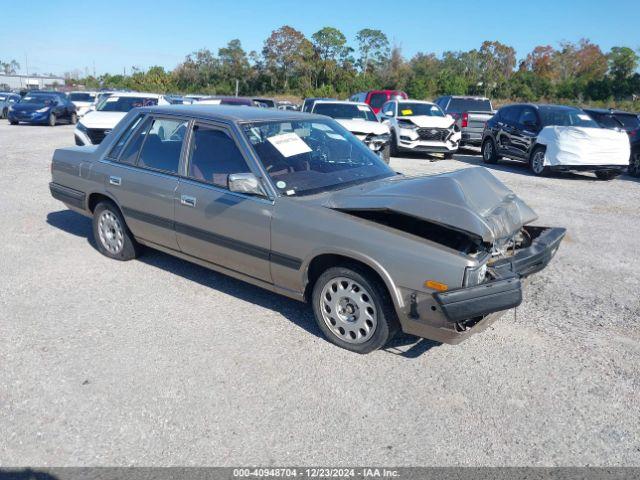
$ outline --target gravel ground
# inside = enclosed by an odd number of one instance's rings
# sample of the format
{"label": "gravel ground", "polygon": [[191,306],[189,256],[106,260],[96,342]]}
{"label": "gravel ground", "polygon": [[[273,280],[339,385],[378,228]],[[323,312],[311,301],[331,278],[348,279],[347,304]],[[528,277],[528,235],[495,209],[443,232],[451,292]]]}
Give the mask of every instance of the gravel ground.
{"label": "gravel ground", "polygon": [[[536,179],[517,163],[501,163],[490,170],[538,211],[540,224],[566,227],[569,233],[551,266],[531,279],[517,315],[510,311],[489,329],[458,346],[440,345],[403,335],[389,349],[361,357],[335,347],[323,340],[306,306],[151,250],[132,263],[113,262],[100,255],[92,245],[89,220],[68,210],[48,195],[49,164],[54,148],[72,144],[72,127],[14,127],[0,120],[0,213],[2,218],[0,272],[0,465],[359,465],[640,465],[640,326],[638,242],[640,238],[640,182],[627,176],[605,183],[588,174]],[[392,166],[403,173],[422,174],[472,167],[480,163],[478,155],[457,155],[455,160],[433,162],[419,157],[392,159]]]}

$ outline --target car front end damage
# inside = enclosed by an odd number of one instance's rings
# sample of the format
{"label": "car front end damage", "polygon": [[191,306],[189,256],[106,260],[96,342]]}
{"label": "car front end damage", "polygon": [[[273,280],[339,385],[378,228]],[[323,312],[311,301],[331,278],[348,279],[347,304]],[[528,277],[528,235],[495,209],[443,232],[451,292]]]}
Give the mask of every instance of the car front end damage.
{"label": "car front end damage", "polygon": [[332,196],[331,206],[343,212],[425,241],[425,247],[438,247],[434,250],[417,248],[413,257],[414,267],[392,270],[396,298],[395,306],[402,330],[406,333],[446,343],[455,344],[484,329],[507,310],[517,307],[523,301],[523,280],[546,267],[555,255],[565,234],[565,229],[533,226],[537,216],[527,205],[484,169],[476,168],[427,177],[386,180],[360,190],[357,196],[347,190]]}
{"label": "car front end damage", "polygon": [[454,123],[447,127],[439,126],[422,126],[409,118],[398,119],[397,138],[397,144],[400,149],[432,153],[453,153],[457,151],[461,140],[461,132]]}

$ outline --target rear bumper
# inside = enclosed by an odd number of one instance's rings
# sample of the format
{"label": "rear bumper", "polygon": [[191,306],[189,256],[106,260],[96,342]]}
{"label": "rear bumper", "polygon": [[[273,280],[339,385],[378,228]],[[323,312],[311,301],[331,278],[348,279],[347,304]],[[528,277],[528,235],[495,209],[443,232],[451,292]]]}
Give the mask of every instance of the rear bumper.
{"label": "rear bumper", "polygon": [[56,183],[50,182],[49,186],[52,197],[62,202],[71,207],[74,207],[78,209],[84,210],[86,194],[84,192],[77,190]]}
{"label": "rear bumper", "polygon": [[440,323],[418,318],[405,318],[402,329],[408,333],[450,344],[456,344],[488,327],[506,311],[520,305],[523,298],[523,279],[545,268],[555,255],[566,232],[564,228],[529,227],[528,229],[536,236],[529,247],[519,250],[515,255],[493,262],[489,268],[493,280],[474,286],[441,292],[432,293],[433,304],[426,303],[426,309],[419,303],[417,311],[424,314],[431,310],[439,314]]}
{"label": "rear bumper", "polygon": [[621,165],[556,165],[549,166],[549,170],[557,172],[566,171],[582,171],[586,172],[605,171],[618,171],[622,173],[628,168],[628,164]]}
{"label": "rear bumper", "polygon": [[477,145],[477,146],[481,145],[483,134],[483,130],[475,131],[463,131],[462,132],[460,144],[469,145]]}

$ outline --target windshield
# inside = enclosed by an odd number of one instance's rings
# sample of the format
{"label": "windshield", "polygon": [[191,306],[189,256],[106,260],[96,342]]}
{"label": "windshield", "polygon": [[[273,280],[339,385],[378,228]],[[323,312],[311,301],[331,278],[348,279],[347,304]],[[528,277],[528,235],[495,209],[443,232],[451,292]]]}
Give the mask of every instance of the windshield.
{"label": "windshield", "polygon": [[403,102],[398,104],[398,117],[409,116],[426,116],[443,117],[445,116],[442,110],[438,106],[434,104],[422,103],[411,103]]}
{"label": "windshield", "polygon": [[70,101],[93,102],[95,99],[95,94],[88,93],[84,92],[73,92],[68,95]]}
{"label": "windshield", "polygon": [[375,154],[364,144],[333,120],[319,121],[261,122],[243,125],[244,132],[279,192],[285,195],[302,195],[343,188],[355,184],[396,175],[393,171]]}
{"label": "windshield", "polygon": [[599,128],[598,124],[587,114],[581,110],[576,108],[554,107],[539,107],[539,111],[542,121],[543,126],[567,126],[586,127]]}
{"label": "windshield", "polygon": [[111,95],[103,100],[97,107],[97,111],[120,112],[127,112],[134,108],[139,107],[153,106],[158,104],[158,98],[122,96]]}
{"label": "windshield", "polygon": [[327,103],[316,103],[313,110],[313,113],[324,115],[337,119],[360,119],[377,122],[377,118],[371,109],[371,108],[366,105],[347,104]]}
{"label": "windshield", "polygon": [[447,107],[447,111],[453,113],[461,113],[465,112],[474,111],[491,112],[492,110],[490,101],[486,99],[482,99],[464,98],[453,98]]}
{"label": "windshield", "polygon": [[44,105],[48,105],[54,102],[57,99],[53,95],[33,94],[29,94],[24,96],[19,103],[25,104]]}

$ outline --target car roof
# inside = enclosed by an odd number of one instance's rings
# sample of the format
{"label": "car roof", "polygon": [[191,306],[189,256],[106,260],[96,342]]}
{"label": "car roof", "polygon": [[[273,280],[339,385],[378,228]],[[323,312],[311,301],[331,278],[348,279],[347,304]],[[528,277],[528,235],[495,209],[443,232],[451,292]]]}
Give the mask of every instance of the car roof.
{"label": "car roof", "polygon": [[155,114],[182,115],[205,120],[219,120],[230,122],[277,121],[281,121],[326,120],[327,117],[308,113],[244,106],[222,105],[202,105],[194,104],[192,105],[173,105],[138,108],[138,110]]}
{"label": "car roof", "polygon": [[394,99],[389,101],[396,101],[399,103],[414,103],[430,105],[435,105],[433,102],[420,100],[404,99]]}
{"label": "car roof", "polygon": [[[125,97],[139,97],[158,98],[162,97],[162,95],[154,93],[140,92],[122,92],[114,91],[116,92],[111,92],[112,96]],[[102,93],[106,93],[108,92],[104,92]]]}
{"label": "car roof", "polygon": [[343,100],[317,100],[316,99],[315,104],[339,104],[356,105],[370,107],[369,105],[363,102],[355,102]]}
{"label": "car roof", "polygon": [[589,107],[582,109],[587,112],[592,112],[598,114],[621,114],[635,116],[637,115],[635,113],[619,110],[612,109],[596,108],[587,108]]}

